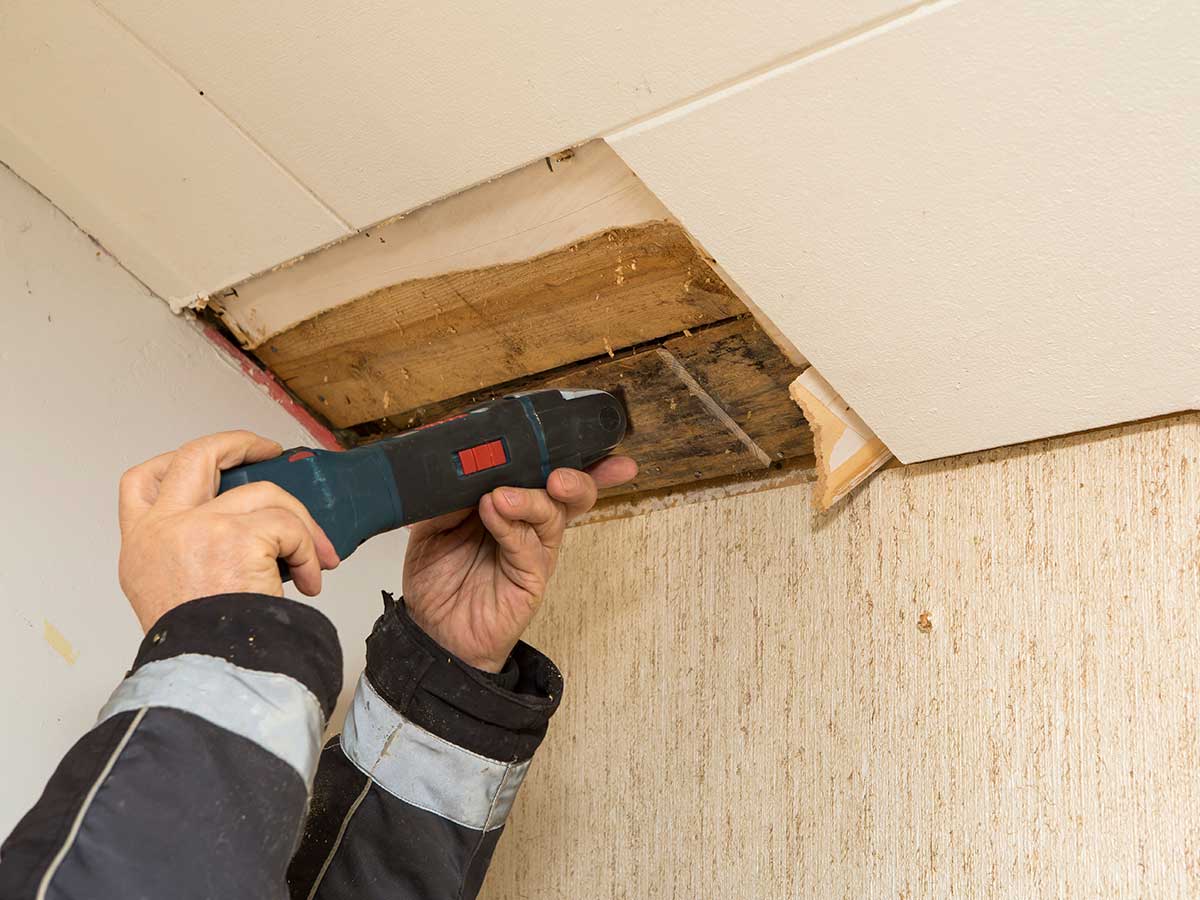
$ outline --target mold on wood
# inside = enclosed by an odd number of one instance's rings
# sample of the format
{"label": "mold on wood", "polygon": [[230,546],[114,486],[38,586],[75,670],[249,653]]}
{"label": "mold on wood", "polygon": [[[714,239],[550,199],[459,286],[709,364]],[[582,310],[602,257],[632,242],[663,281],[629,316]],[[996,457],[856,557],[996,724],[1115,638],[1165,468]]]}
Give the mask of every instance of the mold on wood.
{"label": "mold on wood", "polygon": [[798,457],[812,452],[812,440],[803,415],[780,387],[791,382],[800,372],[750,316],[698,332],[681,335],[664,343],[664,347],[694,376],[702,387],[773,461]]}
{"label": "mold on wood", "polygon": [[[522,379],[410,410],[359,428],[356,432],[367,441],[439,420],[503,394],[546,387],[606,389],[623,398],[629,417],[629,431],[620,451],[637,460],[641,470],[636,483],[606,492],[607,496],[649,491],[752,472],[764,472],[777,461],[808,456],[812,451],[811,432],[786,392],[786,384],[799,373],[774,348],[747,316],[666,341],[660,346],[565,367],[547,375]],[[767,383],[772,377],[784,403],[778,411]],[[751,405],[756,391],[764,393],[763,412],[755,413]],[[677,358],[670,348],[679,347],[684,358]]]}

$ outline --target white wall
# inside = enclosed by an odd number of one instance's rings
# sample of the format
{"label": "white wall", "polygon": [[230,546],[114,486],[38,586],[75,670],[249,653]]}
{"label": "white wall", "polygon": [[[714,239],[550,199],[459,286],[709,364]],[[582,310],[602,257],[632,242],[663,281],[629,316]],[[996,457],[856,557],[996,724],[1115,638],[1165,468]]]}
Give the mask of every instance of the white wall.
{"label": "white wall", "polygon": [[[116,483],[121,472],[131,464],[201,433],[246,427],[290,445],[310,442],[300,426],[216,353],[188,322],[176,317],[45,200],[6,169],[0,168],[0,407],[5,415],[0,465],[6,481],[0,506],[0,708],[6,739],[0,749],[0,834],[6,834],[37,796],[63,752],[83,732],[131,661],[141,634],[117,584]],[[399,588],[403,538],[396,534],[375,539],[328,579],[319,604],[337,623],[347,652],[348,682],[362,666],[362,640],[379,609],[379,587]],[[78,659],[70,664],[44,637],[47,621],[69,641]]]}

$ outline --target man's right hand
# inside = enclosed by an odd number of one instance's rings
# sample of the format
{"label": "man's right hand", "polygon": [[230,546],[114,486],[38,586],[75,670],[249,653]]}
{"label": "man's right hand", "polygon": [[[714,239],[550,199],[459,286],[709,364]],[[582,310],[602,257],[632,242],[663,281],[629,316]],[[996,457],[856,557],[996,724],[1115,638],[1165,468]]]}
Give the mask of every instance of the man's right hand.
{"label": "man's right hand", "polygon": [[340,561],[330,541],[301,502],[276,485],[268,482],[249,483],[217,496],[221,470],[275,457],[283,450],[279,444],[246,431],[231,431],[200,438],[130,469],[120,478],[119,515],[122,540],[119,564],[119,581],[145,632],[167,611],[192,599],[218,594],[248,592],[283,596],[277,560],[282,559],[289,565],[294,584],[304,595],[316,596],[321,589],[321,570],[335,568]]}

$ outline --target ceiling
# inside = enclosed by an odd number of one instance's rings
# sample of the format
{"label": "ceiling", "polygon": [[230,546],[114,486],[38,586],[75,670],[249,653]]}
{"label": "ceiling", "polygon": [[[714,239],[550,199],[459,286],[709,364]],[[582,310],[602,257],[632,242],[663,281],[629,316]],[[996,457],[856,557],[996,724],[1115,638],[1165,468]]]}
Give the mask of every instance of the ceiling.
{"label": "ceiling", "polygon": [[866,0],[835,4],[754,2],[409,4],[307,0],[286,5],[136,0],[9,0],[0,7],[0,159],[40,190],[175,309],[365,228],[595,136],[603,136],[733,279],[749,301],[811,361],[903,461],[913,461],[1200,406],[1200,225],[1194,142],[1200,130],[1200,69],[1191,37],[1200,31],[1200,12],[1192,5],[1078,0],[1036,7],[969,0],[914,3]]}
{"label": "ceiling", "polygon": [[614,0],[598,5],[531,0],[457,4],[379,0],[300,0],[285,4],[209,0],[162,3],[155,0],[6,0],[0,7],[0,157],[96,237],[157,293],[178,306],[330,241],[635,120],[903,7],[899,0],[853,0],[837,4],[643,2]]}

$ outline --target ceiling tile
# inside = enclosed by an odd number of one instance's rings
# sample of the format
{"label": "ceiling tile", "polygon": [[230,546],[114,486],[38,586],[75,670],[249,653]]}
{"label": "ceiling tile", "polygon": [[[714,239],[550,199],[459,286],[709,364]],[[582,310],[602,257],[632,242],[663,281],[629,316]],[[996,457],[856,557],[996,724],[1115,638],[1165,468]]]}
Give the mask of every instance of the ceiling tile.
{"label": "ceiling tile", "polygon": [[209,103],[102,10],[86,0],[10,0],[0,11],[0,159],[54,202],[158,294],[176,303],[224,286],[336,238],[349,230]]}
{"label": "ceiling tile", "polygon": [[1195,151],[1200,128],[1200,74],[1195,47],[1200,11],[1197,5],[1080,1],[1055,4],[942,3],[615,135],[609,142],[745,291],[906,463],[1200,406],[1200,186]]}
{"label": "ceiling tile", "polygon": [[613,1],[603,3],[565,3],[530,0],[483,3],[395,2],[391,0],[304,0],[283,4],[213,0],[163,3],[158,0],[101,0],[102,4],[166,59],[343,217],[357,227],[371,225],[682,100],[906,5],[898,0],[852,0],[840,3],[781,3],[771,0],[713,3]]}

